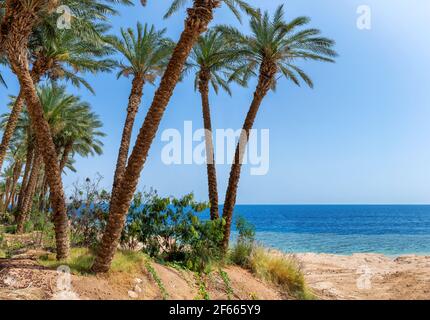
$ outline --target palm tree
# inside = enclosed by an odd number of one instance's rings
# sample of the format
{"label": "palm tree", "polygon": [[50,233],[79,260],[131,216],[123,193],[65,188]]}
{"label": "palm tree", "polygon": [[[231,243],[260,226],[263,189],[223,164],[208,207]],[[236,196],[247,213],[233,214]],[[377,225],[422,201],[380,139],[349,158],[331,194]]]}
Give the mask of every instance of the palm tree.
{"label": "palm tree", "polygon": [[128,156],[131,136],[136,114],[137,114],[143,93],[143,87],[146,82],[154,84],[157,77],[161,76],[167,64],[172,52],[174,46],[173,42],[164,37],[166,30],[157,31],[154,26],[149,27],[146,23],[144,27],[139,23],[137,25],[137,33],[130,28],[126,30],[121,30],[121,38],[111,36],[107,40],[113,47],[125,57],[126,63],[119,63],[120,70],[117,76],[118,78],[122,76],[133,76],[131,92],[129,96],[126,119],[124,124],[114,177],[112,190],[112,194],[116,194],[117,189],[119,185],[125,169]]}
{"label": "palm tree", "polygon": [[242,163],[246,145],[259,109],[264,98],[270,90],[275,88],[279,79],[278,75],[284,76],[295,84],[300,85],[300,77],[309,87],[313,87],[312,81],[306,73],[295,64],[299,61],[310,60],[329,62],[335,62],[332,58],[336,56],[336,52],[332,48],[335,42],[320,35],[320,31],[316,29],[299,29],[311,21],[306,17],[300,17],[285,23],[283,6],[279,6],[271,20],[267,12],[251,18],[250,24],[252,35],[248,36],[243,35],[235,28],[224,26],[218,27],[228,39],[239,46],[239,51],[242,56],[242,65],[237,71],[235,75],[241,74],[245,79],[258,74],[258,82],[250,108],[244,122],[239,142],[236,149],[234,160],[231,169],[223,210],[223,217],[225,224],[223,247],[227,251],[229,241],[232,217],[235,204]]}
{"label": "palm tree", "polygon": [[[0,27],[0,51],[5,51],[13,72],[17,75],[21,89],[25,98],[35,133],[37,144],[43,157],[51,192],[50,197],[54,215],[54,221],[56,236],[57,259],[61,260],[68,256],[69,250],[68,225],[65,201],[60,169],[54,144],[48,123],[44,118],[42,106],[39,100],[34,82],[28,67],[29,63],[27,54],[30,35],[35,27],[58,5],[58,0],[37,0],[19,1],[13,0],[7,1],[3,0],[5,11]],[[90,23],[96,19],[103,19],[111,11],[108,6],[103,4],[99,1],[88,1],[71,0],[63,2],[75,11],[75,20],[78,27]],[[130,2],[127,0],[111,0],[110,2]]]}
{"label": "palm tree", "polygon": [[[209,86],[211,85],[217,95],[220,88],[224,90],[231,96],[228,78],[233,74],[237,66],[236,62],[240,57],[237,50],[226,42],[223,36],[220,32],[214,30],[210,30],[200,37],[193,49],[186,67],[185,72],[195,70],[195,90],[198,90],[201,96],[203,118],[205,133],[206,159],[207,165],[208,190],[210,203],[210,215],[212,220],[219,219],[218,197],[217,182],[212,131],[211,118],[209,100]],[[240,79],[233,79],[238,81]]]}
{"label": "palm tree", "polygon": [[[62,150],[61,162],[67,162],[68,157],[72,151],[84,156],[95,153],[100,154],[102,143],[97,138],[105,135],[98,130],[102,125],[97,115],[91,112],[90,107],[87,103],[82,101],[78,96],[67,94],[65,87],[61,86],[59,87],[52,84],[48,86],[41,86],[38,90],[38,97],[42,104],[45,118],[49,124],[57,150]],[[43,164],[39,149],[36,144],[34,151],[30,174],[25,189],[25,194],[18,219],[18,232],[21,232],[30,212],[37,183]],[[31,133],[31,122],[28,115],[27,110],[23,110],[18,121],[19,131]],[[38,143],[30,136],[26,140],[30,143]],[[70,149],[67,147],[71,145]]]}
{"label": "palm tree", "polygon": [[[107,72],[111,70],[114,64],[112,60],[101,58],[113,52],[102,39],[93,36],[89,39],[76,32],[66,32],[56,29],[52,30],[50,23],[48,23],[41,25],[32,34],[30,40],[30,51],[33,52],[31,59],[33,67],[31,73],[32,80],[36,85],[45,75],[48,79],[57,81],[63,79],[70,82],[78,88],[82,85],[94,94],[93,88],[78,74],[85,73]],[[24,104],[24,97],[23,92],[20,92],[16,101],[4,132],[0,146],[0,168],[2,167],[3,161],[11,138],[15,129],[18,117]],[[104,25],[94,25],[93,27],[99,32],[103,31]]]}
{"label": "palm tree", "polygon": [[[213,12],[222,2],[231,8],[239,16],[236,6],[249,12],[253,11],[251,7],[242,0],[193,0],[193,6],[187,10],[188,16],[186,20],[184,29],[170,59],[146,116],[127,164],[120,186],[112,197],[107,225],[95,260],[91,270],[95,272],[108,272],[116,250],[125,221],[126,216],[142,170],[146,160],[148,153],[174,89],[178,83],[186,61],[199,36],[207,30],[208,24],[213,20]],[[171,15],[187,2],[186,0],[174,0],[166,16]]]}

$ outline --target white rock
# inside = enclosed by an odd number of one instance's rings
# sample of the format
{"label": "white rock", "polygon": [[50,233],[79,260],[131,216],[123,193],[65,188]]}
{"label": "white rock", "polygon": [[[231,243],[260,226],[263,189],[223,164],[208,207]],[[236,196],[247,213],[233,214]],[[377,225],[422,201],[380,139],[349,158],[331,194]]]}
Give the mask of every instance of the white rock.
{"label": "white rock", "polygon": [[69,290],[62,290],[64,291],[60,291],[56,292],[52,298],[52,300],[80,300],[79,296],[74,292]]}
{"label": "white rock", "polygon": [[137,284],[134,288],[134,292],[139,293],[143,292],[142,291],[141,287],[138,285]]}
{"label": "white rock", "polygon": [[133,299],[137,299],[138,297],[138,293],[137,293],[133,291],[128,291],[128,296]]}

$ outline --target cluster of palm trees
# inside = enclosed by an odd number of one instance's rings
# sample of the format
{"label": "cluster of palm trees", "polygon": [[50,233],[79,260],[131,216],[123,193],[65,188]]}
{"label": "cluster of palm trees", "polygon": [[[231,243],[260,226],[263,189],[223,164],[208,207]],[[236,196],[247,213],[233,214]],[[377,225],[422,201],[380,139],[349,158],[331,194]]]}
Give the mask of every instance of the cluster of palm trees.
{"label": "cluster of palm trees", "polygon": [[[60,3],[55,0],[0,0],[0,62],[5,63],[17,76],[20,86],[19,95],[13,100],[11,112],[3,117],[4,134],[0,148],[0,166],[8,154],[8,166],[3,208],[16,207],[18,226],[26,220],[37,192],[39,208],[47,207],[47,193],[55,227],[58,260],[67,258],[69,250],[68,220],[61,175],[65,167],[72,168],[72,154],[85,155],[102,152],[99,139],[101,123],[85,102],[67,93],[63,81],[92,90],[84,78],[86,72],[107,72],[118,68],[118,76],[131,77],[132,83],[114,177],[107,224],[92,268],[94,272],[108,272],[117,247],[129,207],[152,143],[177,83],[194,71],[195,87],[201,95],[206,147],[208,185],[211,219],[225,219],[223,248],[227,249],[244,151],[243,144],[248,142],[249,134],[263,100],[270,90],[275,89],[279,78],[283,76],[298,85],[303,82],[312,87],[312,81],[298,65],[297,61],[312,60],[332,62],[336,54],[333,49],[334,42],[320,35],[320,30],[305,27],[310,20],[302,16],[286,23],[282,6],[271,16],[251,7],[243,0],[173,0],[166,16],[170,16],[190,2],[182,34],[176,43],[165,36],[166,31],[147,25],[138,24],[136,29],[123,29],[119,37],[109,35],[109,16],[117,13],[114,4],[131,5],[133,0],[62,0],[73,12],[71,29],[60,30],[55,27],[55,9]],[[234,82],[246,87],[250,77],[259,79],[246,118],[231,170],[222,216],[219,211],[216,172],[214,158],[210,104],[211,87],[217,94],[220,88],[231,94],[230,84]],[[214,17],[215,10],[222,5],[227,6],[240,21],[246,13],[250,20],[251,33],[247,36],[231,26],[219,26],[208,28]],[[144,85],[149,82],[158,86],[136,140],[130,153],[131,134],[143,93]],[[115,52],[123,55],[120,62],[107,58]],[[41,87],[37,84],[45,77],[49,83]],[[22,174],[21,191],[17,192],[18,180]]]}

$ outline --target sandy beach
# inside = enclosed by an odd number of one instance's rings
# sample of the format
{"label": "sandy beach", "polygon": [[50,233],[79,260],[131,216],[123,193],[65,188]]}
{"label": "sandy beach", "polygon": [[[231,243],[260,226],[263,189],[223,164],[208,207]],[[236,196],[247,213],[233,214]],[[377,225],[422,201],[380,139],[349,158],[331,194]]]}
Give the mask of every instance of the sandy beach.
{"label": "sandy beach", "polygon": [[352,300],[375,299],[430,299],[430,256],[407,255],[396,257],[390,257],[379,254],[355,254],[347,256],[328,254],[305,253],[296,255],[300,261],[308,284],[320,299],[345,299]]}

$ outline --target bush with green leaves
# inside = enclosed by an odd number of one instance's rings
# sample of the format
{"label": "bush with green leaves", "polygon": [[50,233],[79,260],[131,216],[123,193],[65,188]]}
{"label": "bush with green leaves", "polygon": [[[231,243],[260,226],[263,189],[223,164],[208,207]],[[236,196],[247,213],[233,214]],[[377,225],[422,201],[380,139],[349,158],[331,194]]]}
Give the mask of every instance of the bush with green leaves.
{"label": "bush with green leaves", "polygon": [[93,248],[97,246],[104,230],[106,224],[109,206],[110,194],[106,191],[98,187],[102,178],[99,174],[92,180],[88,177],[83,183],[75,182],[72,196],[69,198],[70,202],[67,207],[68,215],[71,222],[71,239],[72,245],[77,246],[89,247]]}
{"label": "bush with green leaves", "polygon": [[232,263],[245,267],[249,267],[249,260],[253,250],[255,246],[255,227],[250,223],[242,216],[238,216],[236,219],[236,228],[238,232],[238,236],[237,241],[235,245],[232,249],[229,257]]}
{"label": "bush with green leaves", "polygon": [[159,196],[155,190],[136,194],[130,208],[127,222],[122,235],[121,241],[123,245],[131,247],[139,243],[143,244],[143,250],[152,257],[168,262],[180,262],[187,268],[196,271],[206,271],[212,262],[220,260],[222,256],[220,244],[222,240],[224,223],[222,219],[211,221],[198,216],[208,208],[208,204],[195,201],[192,193],[179,198]]}

